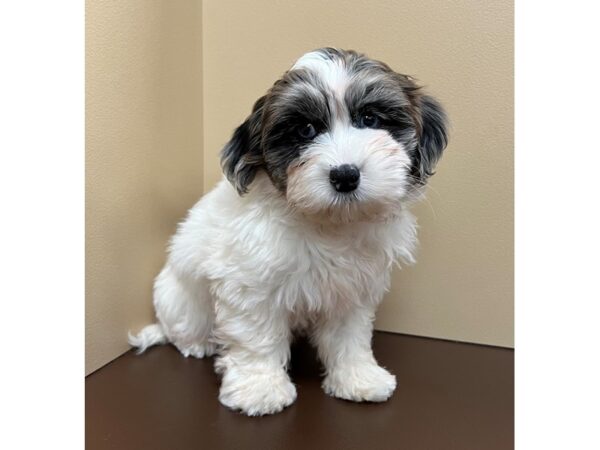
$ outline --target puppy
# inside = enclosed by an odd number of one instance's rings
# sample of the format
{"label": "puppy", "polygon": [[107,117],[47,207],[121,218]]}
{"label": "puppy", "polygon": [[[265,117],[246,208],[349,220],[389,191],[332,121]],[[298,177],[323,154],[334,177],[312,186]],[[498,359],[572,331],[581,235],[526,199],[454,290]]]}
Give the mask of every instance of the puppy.
{"label": "puppy", "polygon": [[256,102],[249,117],[236,130],[220,155],[225,178],[193,207],[171,240],[167,262],[154,283],[154,304],[158,323],[143,328],[137,336],[130,336],[130,343],[142,352],[150,346],[170,342],[184,355],[200,358],[218,353],[214,367],[223,376],[218,400],[226,406],[252,416],[276,413],[295,401],[296,389],[285,370],[290,357],[290,341],[295,333],[305,333],[317,349],[326,371],[322,386],[327,394],[347,400],[380,402],[390,398],[396,386],[396,377],[377,364],[370,347],[376,308],[390,284],[390,271],[395,262],[412,263],[416,240],[416,220],[407,208],[422,196],[424,187],[447,143],[446,115],[437,101],[422,93],[412,78],[392,71],[387,65],[353,51],[325,48],[305,54]]}

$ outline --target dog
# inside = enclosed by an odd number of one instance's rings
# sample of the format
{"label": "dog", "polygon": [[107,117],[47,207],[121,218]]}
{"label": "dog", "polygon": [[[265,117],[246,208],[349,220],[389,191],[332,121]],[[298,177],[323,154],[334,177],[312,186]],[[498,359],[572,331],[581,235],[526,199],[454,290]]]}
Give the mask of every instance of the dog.
{"label": "dog", "polygon": [[251,416],[277,413],[294,402],[298,393],[286,370],[290,356],[290,342],[297,333],[305,334],[316,348],[325,370],[322,386],[327,395],[353,401],[383,402],[389,398],[396,388],[396,377],[378,364],[370,347],[376,309],[390,285],[390,273],[394,263],[413,263],[418,227],[409,207],[423,197],[426,183],[448,142],[447,116],[439,102],[422,91],[413,78],[393,71],[388,65],[351,50],[324,48],[304,54],[255,104],[249,117],[238,127],[220,154],[224,178],[191,209],[170,242],[168,260],[154,283],[154,305],[158,321],[129,336],[129,342],[141,352],[155,344],[171,343],[185,356],[201,358],[216,354],[215,369],[222,376],[219,399],[223,405]]}

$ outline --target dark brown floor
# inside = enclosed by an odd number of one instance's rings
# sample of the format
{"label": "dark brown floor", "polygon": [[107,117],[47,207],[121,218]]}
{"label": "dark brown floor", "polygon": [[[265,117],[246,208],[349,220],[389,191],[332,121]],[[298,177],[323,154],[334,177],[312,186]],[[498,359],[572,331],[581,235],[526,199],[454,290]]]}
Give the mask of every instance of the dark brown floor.
{"label": "dark brown floor", "polygon": [[299,390],[297,402],[278,415],[256,418],[249,418],[224,408],[217,401],[219,381],[213,371],[212,360],[185,359],[171,346],[157,347],[140,356],[128,353],[86,378],[86,449],[169,450],[202,449],[328,449],[489,450],[513,448],[513,350],[495,348],[377,332],[374,341],[374,351],[379,362],[397,375],[398,387],[393,397],[384,404],[357,404],[328,397],[320,389],[320,370],[312,350],[302,343],[293,348],[291,375]]}

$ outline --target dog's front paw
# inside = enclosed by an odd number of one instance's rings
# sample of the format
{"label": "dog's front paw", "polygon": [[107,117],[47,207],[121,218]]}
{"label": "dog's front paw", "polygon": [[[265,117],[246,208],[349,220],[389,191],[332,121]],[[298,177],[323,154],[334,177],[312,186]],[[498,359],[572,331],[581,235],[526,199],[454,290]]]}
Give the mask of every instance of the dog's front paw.
{"label": "dog's front paw", "polygon": [[188,344],[186,345],[179,344],[178,342],[173,342],[176,347],[186,358],[190,356],[200,359],[212,356],[216,351],[216,344],[209,342]]}
{"label": "dog's front paw", "polygon": [[253,373],[249,371],[241,371],[229,368],[225,373],[220,390],[219,399],[222,404],[232,409],[240,411],[250,416],[258,416],[277,413],[294,402],[297,395],[295,387],[284,370],[279,369],[272,373]]}
{"label": "dog's front paw", "polygon": [[323,388],[326,393],[335,397],[358,402],[364,401],[379,402],[386,401],[392,394],[396,387],[396,377],[383,368],[373,363],[351,367],[337,368],[331,371],[323,381]]}

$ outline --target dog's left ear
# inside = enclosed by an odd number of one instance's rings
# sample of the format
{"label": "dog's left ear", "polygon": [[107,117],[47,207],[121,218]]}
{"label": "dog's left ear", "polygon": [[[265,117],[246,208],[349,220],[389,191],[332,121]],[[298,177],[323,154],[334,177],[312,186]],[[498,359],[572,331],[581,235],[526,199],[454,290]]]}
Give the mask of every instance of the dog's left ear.
{"label": "dog's left ear", "polygon": [[257,100],[250,115],[234,132],[233,136],[225,146],[221,152],[221,166],[223,171],[227,178],[236,189],[240,195],[247,193],[249,186],[254,179],[256,174],[264,162],[263,158],[261,138],[262,118],[263,107],[265,102],[265,95]]}
{"label": "dog's left ear", "polygon": [[421,127],[416,158],[415,176],[424,184],[434,172],[435,166],[447,145],[448,139],[448,125],[447,116],[443,108],[437,100],[430,96],[426,95],[421,95],[419,100],[420,106],[419,105]]}

